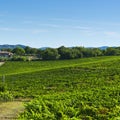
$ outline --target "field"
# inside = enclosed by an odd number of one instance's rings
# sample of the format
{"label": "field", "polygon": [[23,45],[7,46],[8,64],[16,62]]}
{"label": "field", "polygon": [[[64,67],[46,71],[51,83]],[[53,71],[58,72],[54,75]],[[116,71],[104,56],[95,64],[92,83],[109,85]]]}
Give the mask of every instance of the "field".
{"label": "field", "polygon": [[[15,99],[24,98],[33,98],[33,100],[25,105],[25,109],[24,113],[20,115],[20,119],[27,120],[29,119],[34,120],[119,120],[120,118],[120,56],[110,56],[112,57],[107,57],[87,58],[71,60],[46,61],[19,62],[7,62],[0,67],[0,74],[1,84],[5,84],[7,86],[7,90]],[[5,77],[3,82],[3,76]]]}

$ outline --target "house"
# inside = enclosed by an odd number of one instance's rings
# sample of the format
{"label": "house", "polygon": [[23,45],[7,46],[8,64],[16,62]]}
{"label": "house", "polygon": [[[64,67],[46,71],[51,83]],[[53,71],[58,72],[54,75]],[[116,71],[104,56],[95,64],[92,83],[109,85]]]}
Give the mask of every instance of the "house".
{"label": "house", "polygon": [[13,53],[5,51],[0,51],[0,57],[12,57],[13,55]]}

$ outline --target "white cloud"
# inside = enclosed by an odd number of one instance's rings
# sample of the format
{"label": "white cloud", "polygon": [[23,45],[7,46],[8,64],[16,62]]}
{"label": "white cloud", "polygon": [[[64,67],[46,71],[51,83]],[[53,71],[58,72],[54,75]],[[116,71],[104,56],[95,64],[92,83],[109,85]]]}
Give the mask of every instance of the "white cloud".
{"label": "white cloud", "polygon": [[52,24],[38,24],[41,26],[49,27],[56,28],[60,28],[61,26],[60,25]]}
{"label": "white cloud", "polygon": [[16,31],[18,30],[14,28],[2,27],[1,29],[0,27],[0,31]]}
{"label": "white cloud", "polygon": [[61,25],[51,24],[38,24],[41,26],[51,28],[56,28],[65,29],[78,30],[90,30],[91,28],[90,27],[78,26],[65,25]]}
{"label": "white cloud", "polygon": [[28,30],[33,34],[38,34],[42,32],[48,32],[48,30],[40,29],[35,29],[31,30]]}
{"label": "white cloud", "polygon": [[120,34],[117,32],[111,31],[108,31],[104,32],[104,35],[108,36],[106,37],[111,37],[120,38]]}
{"label": "white cloud", "polygon": [[35,34],[43,32],[48,32],[48,30],[42,29],[23,29],[19,28],[21,29],[17,28],[19,29],[15,28],[4,27],[0,28],[0,31],[4,31],[13,32],[29,32],[33,34]]}
{"label": "white cloud", "polygon": [[66,22],[81,22],[85,24],[85,23],[90,24],[103,25],[120,25],[120,23],[116,23],[110,22],[106,21],[108,22],[96,21],[89,21],[81,19],[77,19],[65,18],[51,18],[50,20],[55,21],[59,21],[63,22],[61,21]]}
{"label": "white cloud", "polygon": [[104,32],[105,35],[109,35],[114,36],[118,34],[117,32],[107,31],[109,32]]}
{"label": "white cloud", "polygon": [[81,20],[79,20],[71,19],[63,18],[52,18],[49,20],[58,21],[67,21],[76,22]]}
{"label": "white cloud", "polygon": [[88,27],[78,26],[72,26],[74,27],[70,27],[72,28],[80,30],[90,30],[92,28]]}

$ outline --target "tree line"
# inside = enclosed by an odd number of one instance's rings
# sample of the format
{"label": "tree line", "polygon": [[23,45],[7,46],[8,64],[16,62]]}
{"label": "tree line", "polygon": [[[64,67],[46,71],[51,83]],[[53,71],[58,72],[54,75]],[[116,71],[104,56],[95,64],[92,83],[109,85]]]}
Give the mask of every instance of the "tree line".
{"label": "tree line", "polygon": [[106,56],[113,56],[120,55],[120,47],[109,47],[103,50],[98,48],[93,48],[77,47],[73,47],[69,48],[69,47],[62,46],[58,48],[47,48],[43,50],[35,48],[33,48],[26,46],[28,47],[23,48],[19,47],[17,47],[13,49],[3,49],[4,51],[8,51],[14,53],[14,55],[19,56],[37,56],[35,57],[41,60],[49,60],[68,59],[85,58],[89,57]]}

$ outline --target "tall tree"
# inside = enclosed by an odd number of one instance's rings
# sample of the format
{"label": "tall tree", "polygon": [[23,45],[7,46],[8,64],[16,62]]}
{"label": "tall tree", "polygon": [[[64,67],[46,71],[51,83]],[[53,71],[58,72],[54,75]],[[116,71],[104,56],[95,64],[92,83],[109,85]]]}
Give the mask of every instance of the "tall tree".
{"label": "tall tree", "polygon": [[106,49],[105,54],[106,55],[110,56],[111,55],[119,55],[120,54],[120,50],[112,47],[110,47]]}
{"label": "tall tree", "polygon": [[47,48],[47,50],[46,48],[42,54],[42,59],[45,60],[54,60],[59,59],[60,55],[58,54],[58,50],[57,49]]}
{"label": "tall tree", "polygon": [[25,54],[25,50],[24,49],[20,47],[17,47],[13,49],[12,52],[17,55],[24,55]]}
{"label": "tall tree", "polygon": [[28,46],[27,45],[24,49],[26,54],[30,54],[31,50],[32,49]]}

